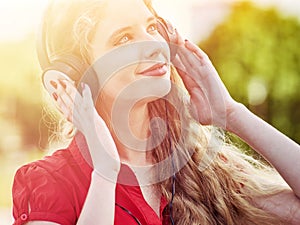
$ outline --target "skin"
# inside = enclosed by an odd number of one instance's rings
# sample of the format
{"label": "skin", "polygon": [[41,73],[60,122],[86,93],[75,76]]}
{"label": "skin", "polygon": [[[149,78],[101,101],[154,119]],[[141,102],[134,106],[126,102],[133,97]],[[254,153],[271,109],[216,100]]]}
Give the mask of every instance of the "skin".
{"label": "skin", "polygon": [[[236,134],[244,140],[261,154],[274,166],[292,189],[284,193],[263,199],[256,199],[256,203],[266,210],[290,220],[290,224],[297,224],[300,220],[300,205],[298,197],[300,197],[300,181],[294,178],[299,176],[300,166],[300,146],[254,115],[242,105],[235,101],[230,95],[206,54],[193,43],[186,41],[177,32],[177,38],[172,43],[179,46],[177,56],[172,62],[176,67],[190,95],[194,108],[194,116],[201,124],[219,126]],[[141,62],[127,67],[116,74],[105,86],[102,90],[102,96],[108,101],[102,102],[98,101],[94,106],[88,86],[85,86],[81,96],[70,81],[56,81],[57,89],[55,96],[59,110],[85,135],[94,165],[90,187],[78,224],[114,224],[114,209],[116,180],[120,167],[120,162],[137,165],[147,165],[149,161],[146,151],[142,152],[137,152],[127,148],[123,143],[119,141],[117,136],[111,128],[111,121],[109,116],[112,110],[112,102],[116,102],[121,88],[145,78],[137,75],[136,71],[140,71],[154,64],[142,61],[155,54],[155,60],[170,60],[164,56],[165,49],[152,50],[152,54],[141,54]],[[93,59],[96,60],[112,49],[116,48],[112,41],[111,34],[120,28],[130,26],[129,33],[134,35],[121,37],[121,45],[147,40],[164,42],[160,35],[151,27],[152,21],[148,20],[152,15],[140,0],[110,0],[104,10],[109,16],[99,26],[94,43]],[[133,134],[142,139],[148,136],[149,117],[147,113],[147,103],[156,98],[146,98],[136,104],[128,116],[130,128]],[[158,212],[159,202],[159,196],[150,197],[153,193],[153,189],[142,189],[145,199],[152,207],[154,211]],[[157,98],[168,92],[170,87],[166,84],[163,88],[163,92],[155,93],[156,89],[152,90]],[[41,221],[28,222],[29,225],[56,224]],[[157,79],[157,84],[169,78],[169,72]],[[105,179],[100,173],[104,171],[110,174],[110,180]],[[107,153],[114,159],[107,163]],[[94,210],[96,205],[104,210],[100,212]],[[133,7],[136,13],[127,14]],[[124,101],[131,100],[125,95]],[[99,206],[101,202],[105,204],[103,207]],[[99,150],[99,146],[107,146]],[[99,187],[104,191],[99,192]],[[70,105],[75,106],[70,109]],[[100,32],[104,30],[108,32]]]}
{"label": "skin", "polygon": [[[140,139],[148,138],[148,132],[149,120],[147,106],[148,102],[155,100],[157,98],[162,97],[170,91],[170,82],[163,82],[160,80],[170,80],[170,69],[168,64],[168,71],[163,76],[152,78],[152,85],[149,85],[149,78],[139,74],[141,72],[159,62],[164,62],[169,64],[169,48],[159,45],[146,50],[141,48],[137,49],[139,63],[127,66],[109,78],[102,89],[99,100],[96,104],[97,111],[109,127],[112,125],[111,119],[112,109],[117,99],[123,101],[124,105],[136,102],[128,117],[130,129],[134,136]],[[156,20],[152,14],[141,0],[131,0],[129,5],[128,1],[110,1],[104,9],[104,15],[110,16],[100,21],[102,22],[98,25],[96,34],[92,45],[94,46],[92,55],[95,62],[111,50],[138,42],[150,41],[154,43],[161,43],[166,42],[157,30]],[[130,149],[120,141],[114,131],[110,128],[111,132],[116,144],[120,156],[123,162],[138,165],[143,165],[148,164],[147,155],[143,151],[140,155]],[[135,94],[127,95],[120,91],[138,81],[139,87],[134,89],[133,93],[139,93],[146,89],[155,96],[143,99],[135,98]],[[136,8],[135,13],[128,13],[132,7]],[[131,54],[131,48],[127,54]],[[125,53],[123,57],[127,57]]]}

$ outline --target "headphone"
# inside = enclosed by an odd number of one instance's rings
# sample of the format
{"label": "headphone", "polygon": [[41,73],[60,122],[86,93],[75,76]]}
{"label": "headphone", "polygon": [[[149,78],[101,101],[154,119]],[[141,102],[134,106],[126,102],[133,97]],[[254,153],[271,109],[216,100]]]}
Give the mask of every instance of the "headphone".
{"label": "headphone", "polygon": [[[75,82],[75,85],[80,93],[82,92],[80,83],[82,82],[88,84],[91,90],[93,99],[95,101],[97,97],[97,92],[99,89],[99,84],[97,75],[93,68],[88,65],[76,56],[73,54],[68,54],[56,55],[55,57],[51,57],[48,48],[48,40],[47,36],[49,28],[48,20],[45,15],[40,26],[39,33],[37,39],[37,54],[40,66],[42,70],[42,81],[45,88],[51,96],[54,91],[56,91],[50,82],[53,80],[63,79],[68,80]],[[82,75],[87,74],[86,77]]]}
{"label": "headphone", "polygon": [[[92,95],[94,102],[98,96],[99,88],[100,88],[99,79],[96,73],[91,66],[85,63],[75,55],[69,54],[59,55],[54,58],[49,56],[47,35],[48,31],[48,22],[44,17],[39,33],[37,41],[37,52],[38,58],[42,71],[42,81],[45,88],[50,95],[56,91],[50,82],[53,80],[63,79],[67,80],[74,81],[77,88],[80,93],[82,92],[80,82],[86,83],[90,87]],[[162,37],[166,40],[169,46],[171,59],[175,58],[177,49],[175,45],[171,45],[171,42],[175,42],[177,38],[175,30],[171,24],[167,21],[161,17],[157,17],[157,25],[158,31]],[[170,218],[171,224],[174,225],[173,215],[172,210],[173,201],[175,193],[175,181],[176,177],[174,172],[172,178],[172,195],[171,200],[169,204]],[[128,210],[120,205],[116,203],[116,206],[119,207],[131,216],[135,221],[139,225],[142,223]],[[174,163],[172,159],[172,166],[174,171]],[[170,132],[168,129],[168,134]]]}
{"label": "headphone", "polygon": [[[90,86],[92,96],[95,103],[99,93],[100,87],[99,79],[96,72],[94,71],[93,67],[87,64],[73,54],[68,54],[58,55],[51,58],[48,49],[48,40],[47,35],[49,26],[48,21],[44,17],[39,33],[37,43],[37,52],[38,58],[42,71],[42,81],[45,88],[51,96],[55,91],[54,87],[49,83],[53,80],[63,79],[70,80],[74,82],[79,92],[81,93],[81,87],[80,83],[85,83]],[[170,50],[171,60],[175,57],[176,53],[176,46],[169,44],[173,41],[177,39],[173,26],[167,21],[161,17],[157,17],[157,25],[158,31],[161,35],[167,42],[169,46]]]}

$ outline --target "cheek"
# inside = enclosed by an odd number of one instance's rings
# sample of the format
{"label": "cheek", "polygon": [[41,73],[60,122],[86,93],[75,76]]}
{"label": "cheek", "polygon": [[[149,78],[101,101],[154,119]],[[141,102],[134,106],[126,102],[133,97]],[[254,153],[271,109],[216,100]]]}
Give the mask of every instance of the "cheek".
{"label": "cheek", "polygon": [[163,55],[165,55],[167,57],[168,61],[169,62],[170,62],[171,52],[170,46],[170,42],[165,39],[164,38],[164,37],[159,34],[158,33],[158,38],[157,36],[156,40],[161,43],[162,48],[161,52],[162,50]]}
{"label": "cheek", "polygon": [[120,95],[121,90],[122,90],[131,84],[135,79],[133,73],[133,67],[132,69],[131,66],[129,67],[124,68],[110,76],[106,81],[103,86],[101,91],[103,94],[111,99],[115,99],[118,95]]}
{"label": "cheek", "polygon": [[104,96],[103,100],[108,101],[112,103],[116,101],[126,102],[130,105],[130,102],[137,102],[143,100],[149,102],[159,98],[161,98],[168,94],[171,88],[170,73],[170,69],[164,76],[160,77],[152,77],[136,76],[135,71],[136,73],[137,65],[132,65],[123,68],[109,77],[102,88],[101,93]]}

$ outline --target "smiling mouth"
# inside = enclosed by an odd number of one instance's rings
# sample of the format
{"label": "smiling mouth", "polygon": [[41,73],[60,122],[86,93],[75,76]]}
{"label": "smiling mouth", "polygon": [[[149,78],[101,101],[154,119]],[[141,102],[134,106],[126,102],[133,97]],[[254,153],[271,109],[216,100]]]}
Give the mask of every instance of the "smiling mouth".
{"label": "smiling mouth", "polygon": [[168,68],[166,63],[159,63],[143,71],[138,73],[139,75],[148,76],[162,76],[166,74],[168,72]]}

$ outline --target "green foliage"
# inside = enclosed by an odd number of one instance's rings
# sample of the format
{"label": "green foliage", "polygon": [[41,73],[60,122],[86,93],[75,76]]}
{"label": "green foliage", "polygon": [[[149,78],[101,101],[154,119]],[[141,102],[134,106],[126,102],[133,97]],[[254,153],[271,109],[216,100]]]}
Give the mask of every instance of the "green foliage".
{"label": "green foliage", "polygon": [[[35,50],[35,37],[28,37],[28,38],[19,42],[5,43],[0,43],[0,59],[1,65],[0,88],[0,103],[1,107],[0,112],[0,132],[1,136],[0,151],[4,151],[3,148],[8,148],[11,146],[3,146],[5,142],[5,139],[11,136],[20,136],[23,150],[27,148],[32,148],[32,146],[40,147],[44,147],[46,144],[44,139],[41,139],[41,133],[47,133],[47,129],[44,124],[40,122],[43,114],[42,106],[43,98],[41,81],[40,76],[41,72],[40,72]],[[3,125],[9,123],[10,127]],[[11,131],[13,133],[8,133],[7,131]]]}
{"label": "green foliage", "polygon": [[[234,98],[248,106],[255,113],[295,140],[300,144],[300,37],[300,25],[296,18],[291,18],[281,15],[274,9],[267,10],[258,8],[247,2],[245,2],[235,4],[229,17],[221,25],[217,27],[209,38],[200,44],[201,48],[206,51],[212,60],[225,84]],[[249,84],[254,80],[260,81],[267,90],[267,96],[265,100],[258,104],[251,104],[248,93]],[[262,92],[258,88],[253,91]]]}

